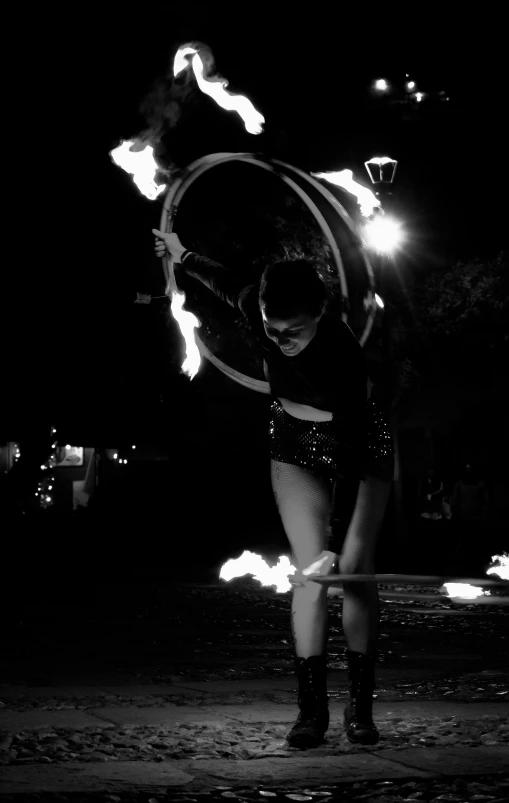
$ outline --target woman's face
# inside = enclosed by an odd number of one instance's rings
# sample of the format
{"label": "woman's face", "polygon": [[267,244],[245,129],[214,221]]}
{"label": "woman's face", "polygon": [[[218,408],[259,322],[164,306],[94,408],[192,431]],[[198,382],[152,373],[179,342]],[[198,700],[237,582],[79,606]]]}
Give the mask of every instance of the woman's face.
{"label": "woman's face", "polygon": [[289,357],[295,356],[304,350],[316,334],[318,322],[322,316],[314,317],[304,314],[293,317],[286,320],[273,318],[269,318],[265,315],[264,308],[261,306],[261,311],[265,332],[268,338],[277,344],[283,354]]}

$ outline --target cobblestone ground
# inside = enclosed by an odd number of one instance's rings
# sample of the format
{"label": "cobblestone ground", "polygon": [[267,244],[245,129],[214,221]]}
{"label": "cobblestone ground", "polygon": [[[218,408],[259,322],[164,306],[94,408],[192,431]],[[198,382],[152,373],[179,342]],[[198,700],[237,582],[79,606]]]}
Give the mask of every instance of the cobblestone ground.
{"label": "cobblestone ground", "polygon": [[[14,702],[4,701],[3,710],[83,710],[107,706],[199,706],[265,703],[295,704],[295,690],[243,691],[241,682],[236,693],[205,691],[159,694],[157,685],[232,679],[291,677],[293,657],[289,625],[290,595],[259,588],[253,580],[238,580],[224,586],[170,587],[161,582],[96,588],[85,601],[81,592],[18,602],[16,620],[3,624],[7,648],[0,662],[0,682],[23,686],[24,694]],[[419,589],[424,594],[437,593],[436,601],[385,602],[381,587],[382,616],[379,652],[380,669],[394,669],[394,681],[384,672],[376,691],[378,701],[418,700],[481,701],[508,701],[509,695],[507,656],[509,607],[457,605],[431,588]],[[0,732],[0,765],[61,764],[69,762],[146,761],[216,758],[231,760],[286,756],[294,752],[285,743],[286,726],[256,723],[248,726],[238,717],[230,716],[227,729],[196,722],[172,727],[98,725],[77,731],[47,727],[36,731]],[[375,800],[385,803],[408,801],[500,801],[509,799],[509,777],[487,776],[480,778],[453,778],[436,781],[368,782],[316,789],[217,788],[206,794],[173,791],[162,794],[28,795],[26,801],[135,801],[262,800]],[[338,721],[332,722],[325,744],[313,751],[313,756],[395,749],[438,747],[468,746],[509,745],[509,720],[505,716],[402,718],[390,714],[377,722],[383,737],[373,748],[350,745]],[[63,683],[89,684],[93,675],[114,678],[116,683],[151,685],[150,693],[133,697],[126,693],[37,699],[30,687]],[[341,629],[341,598],[329,598],[330,624],[329,666],[331,671],[345,669],[345,645]],[[346,672],[344,685],[330,689],[331,699],[347,699]],[[3,796],[2,800],[20,800],[20,796]]]}
{"label": "cobblestone ground", "polygon": [[[309,789],[305,787],[297,789],[289,786],[276,790],[259,787],[233,788],[226,786],[217,786],[213,791],[196,794],[171,790],[165,794],[154,794],[149,793],[93,794],[75,793],[63,794],[42,793],[23,796],[23,803],[111,803],[207,803],[216,801],[235,800],[250,803],[265,801],[280,803],[290,801],[328,801],[335,803],[354,801],[374,801],[382,803],[506,803],[509,799],[509,773],[505,776],[479,776],[475,781],[462,777],[441,781],[400,781],[360,782]],[[0,797],[1,803],[21,803],[20,795],[5,795]]]}

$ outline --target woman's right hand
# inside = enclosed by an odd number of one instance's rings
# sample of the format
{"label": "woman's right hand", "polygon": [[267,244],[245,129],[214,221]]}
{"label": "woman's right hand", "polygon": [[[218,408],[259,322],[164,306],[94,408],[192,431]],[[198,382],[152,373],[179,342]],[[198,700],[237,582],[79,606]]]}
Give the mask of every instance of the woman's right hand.
{"label": "woman's right hand", "polygon": [[182,255],[186,250],[185,248],[181,243],[177,233],[164,233],[156,229],[152,229],[152,232],[155,236],[155,252],[157,257],[164,257],[166,248],[174,261],[179,263]]}

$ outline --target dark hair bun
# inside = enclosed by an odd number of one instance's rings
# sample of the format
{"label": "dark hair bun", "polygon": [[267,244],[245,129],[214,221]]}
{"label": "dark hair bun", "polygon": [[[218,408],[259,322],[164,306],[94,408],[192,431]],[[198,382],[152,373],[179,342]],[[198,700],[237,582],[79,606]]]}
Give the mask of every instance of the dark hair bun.
{"label": "dark hair bun", "polygon": [[302,259],[293,261],[279,262],[269,265],[265,270],[261,279],[259,297],[259,302],[264,305],[266,317],[277,318],[283,320],[305,314],[316,318],[321,314],[328,298],[328,291],[317,267],[310,261]]}

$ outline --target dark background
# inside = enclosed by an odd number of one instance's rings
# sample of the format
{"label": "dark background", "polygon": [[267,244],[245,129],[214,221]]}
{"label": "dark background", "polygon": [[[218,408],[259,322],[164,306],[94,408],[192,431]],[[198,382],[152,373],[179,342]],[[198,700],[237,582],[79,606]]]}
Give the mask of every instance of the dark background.
{"label": "dark background", "polygon": [[[310,171],[351,168],[356,179],[369,186],[364,160],[383,151],[400,160],[396,177],[396,202],[412,239],[409,258],[417,268],[449,263],[459,258],[494,256],[506,243],[506,179],[502,117],[505,109],[507,73],[501,61],[501,19],[492,14],[471,16],[465,11],[446,21],[439,10],[363,13],[318,3],[300,13],[286,4],[232,5],[153,3],[120,11],[112,6],[87,5],[71,17],[53,9],[35,12],[22,25],[23,32],[11,60],[12,105],[6,100],[11,139],[17,143],[6,166],[17,178],[11,202],[13,251],[5,270],[3,316],[8,364],[2,396],[11,422],[28,402],[33,417],[51,412],[75,423],[85,418],[95,428],[132,427],[135,409],[147,395],[158,395],[169,352],[155,310],[132,305],[137,290],[159,291],[160,268],[153,256],[151,228],[159,224],[160,202],[143,199],[129,176],[110,162],[109,150],[147,126],[138,108],[156,80],[166,73],[178,45],[193,38],[206,42],[215,54],[217,70],[228,78],[231,91],[247,94],[266,119],[265,133],[256,137],[246,133],[237,114],[224,112],[197,90],[182,108],[182,119],[165,140],[168,155],[179,167],[205,153],[227,150],[269,152]],[[403,85],[407,72],[424,92],[446,91],[451,100],[412,114],[376,100],[368,87],[379,76]]]}
{"label": "dark background", "polygon": [[[385,153],[399,160],[395,188],[395,208],[410,235],[406,264],[409,271],[453,264],[457,259],[492,258],[506,245],[507,158],[502,121],[507,101],[507,71],[502,61],[502,17],[489,10],[471,15],[464,8],[452,19],[445,19],[441,9],[359,10],[316,2],[297,13],[295,4],[206,4],[187,2],[120,7],[116,4],[79,6],[71,12],[44,8],[12,19],[4,158],[10,180],[6,236],[13,241],[4,270],[2,313],[3,368],[0,423],[3,439],[20,439],[54,422],[63,440],[99,446],[152,442],[171,455],[182,488],[183,476],[209,478],[210,505],[227,506],[235,496],[244,514],[252,480],[263,463],[265,428],[266,398],[235,386],[206,363],[192,382],[179,374],[180,343],[161,302],[146,307],[133,304],[137,291],[156,293],[162,290],[161,268],[153,253],[152,227],[159,225],[161,202],[143,199],[129,176],[111,162],[109,150],[147,127],[139,106],[157,81],[170,70],[177,47],[190,39],[205,42],[214,52],[217,70],[229,80],[229,90],[247,95],[266,118],[264,134],[248,135],[237,115],[223,111],[196,89],[182,106],[180,122],[164,137],[165,157],[180,168],[203,154],[221,151],[267,152],[309,171],[352,169],[357,180],[370,187],[364,160]],[[402,88],[407,72],[424,93],[447,92],[450,102],[422,104],[416,112],[378,98],[369,90],[375,78],[384,77]],[[244,438],[244,457],[240,458],[239,439]]]}

